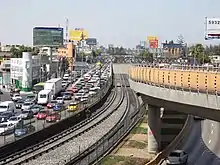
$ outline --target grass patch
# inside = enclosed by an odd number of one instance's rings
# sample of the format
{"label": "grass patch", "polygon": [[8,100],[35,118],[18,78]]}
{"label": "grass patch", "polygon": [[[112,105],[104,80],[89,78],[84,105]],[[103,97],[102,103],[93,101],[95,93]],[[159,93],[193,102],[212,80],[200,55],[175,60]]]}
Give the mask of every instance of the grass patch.
{"label": "grass patch", "polygon": [[147,147],[147,144],[142,142],[140,142],[133,140],[129,140],[124,146],[124,147],[135,148],[139,149],[143,149]]}
{"label": "grass patch", "polygon": [[147,134],[147,129],[142,127],[137,127],[133,128],[134,129],[130,132],[133,134]]}
{"label": "grass patch", "polygon": [[141,158],[128,157],[122,156],[114,156],[110,155],[112,156],[108,156],[103,159],[101,163],[101,165],[145,165],[148,161],[149,163],[149,160]]}

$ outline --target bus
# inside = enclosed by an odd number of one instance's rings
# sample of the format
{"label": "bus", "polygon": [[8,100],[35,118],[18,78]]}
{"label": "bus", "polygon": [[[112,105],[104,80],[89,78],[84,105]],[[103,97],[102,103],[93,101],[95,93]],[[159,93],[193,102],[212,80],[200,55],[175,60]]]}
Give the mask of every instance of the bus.
{"label": "bus", "polygon": [[33,91],[37,93],[42,90],[44,90],[44,86],[45,82],[41,82],[39,83],[34,85],[33,90]]}

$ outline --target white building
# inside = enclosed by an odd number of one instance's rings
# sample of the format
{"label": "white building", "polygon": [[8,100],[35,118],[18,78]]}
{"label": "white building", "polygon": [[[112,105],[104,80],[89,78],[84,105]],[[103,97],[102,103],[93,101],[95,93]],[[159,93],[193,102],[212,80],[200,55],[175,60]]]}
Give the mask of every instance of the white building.
{"label": "white building", "polygon": [[20,88],[25,91],[27,91],[31,90],[33,84],[37,84],[35,83],[39,82],[40,76],[40,67],[41,69],[40,61],[40,57],[38,56],[33,56],[29,53],[27,52],[23,52],[22,58],[11,58],[11,71],[10,75],[12,84],[15,84],[16,88]]}

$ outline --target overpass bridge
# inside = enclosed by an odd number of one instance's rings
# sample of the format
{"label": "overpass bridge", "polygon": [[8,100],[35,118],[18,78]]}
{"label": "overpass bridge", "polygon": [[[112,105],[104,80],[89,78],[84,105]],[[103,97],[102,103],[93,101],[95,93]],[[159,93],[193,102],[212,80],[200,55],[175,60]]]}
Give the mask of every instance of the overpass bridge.
{"label": "overpass bridge", "polygon": [[[193,138],[189,133],[190,141],[194,141],[195,144],[189,143],[188,147],[192,149],[194,153],[200,152],[204,153],[204,151],[195,152],[192,147],[196,144],[195,149],[203,148],[205,142],[206,149],[209,148],[214,153],[219,156],[218,152],[220,151],[215,144],[220,142],[218,132],[220,117],[220,72],[219,68],[214,68],[210,69],[197,67],[188,67],[186,66],[178,68],[179,67],[171,68],[160,68],[156,66],[122,64],[115,66],[121,72],[128,73],[130,78],[130,87],[140,95],[147,106],[148,110],[148,152],[158,152],[161,138],[160,133],[161,124],[160,115],[160,108],[163,107],[165,111],[175,111],[191,115],[203,117],[210,120],[205,121],[200,124],[201,128],[196,123],[196,130],[190,133],[194,136],[199,127],[201,135],[197,135]],[[198,138],[202,139],[202,144],[198,144],[195,140],[200,141]],[[216,128],[216,134],[212,132]],[[215,121],[210,122],[211,120]]]}

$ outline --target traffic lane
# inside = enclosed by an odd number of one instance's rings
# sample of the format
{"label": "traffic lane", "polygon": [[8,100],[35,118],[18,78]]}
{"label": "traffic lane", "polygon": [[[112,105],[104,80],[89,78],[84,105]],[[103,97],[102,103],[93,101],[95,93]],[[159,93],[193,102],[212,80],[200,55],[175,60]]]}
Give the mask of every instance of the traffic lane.
{"label": "traffic lane", "polygon": [[[220,157],[220,138],[219,140],[220,134],[220,123],[215,121],[209,120],[205,120],[203,123],[204,129],[203,134],[202,138],[203,137],[204,144],[206,145],[208,149],[212,151],[217,157]],[[209,135],[207,139],[207,134]]]}
{"label": "traffic lane", "polygon": [[[55,123],[48,123],[44,120],[38,120],[35,118],[32,119],[28,120],[24,120],[24,123],[27,124],[31,123],[35,128],[35,131],[38,131],[47,127]],[[2,146],[9,143],[14,141],[20,138],[15,138],[14,134],[9,134],[11,135],[1,136],[0,137],[0,146]],[[62,111],[61,112],[61,120],[62,120],[71,116],[75,114],[75,112],[68,112],[67,108],[66,110]],[[75,99],[73,96],[72,100],[66,100],[64,105],[66,108],[69,104],[70,103],[74,101]],[[90,102],[91,103],[95,100],[93,99],[98,99],[98,96],[97,98],[91,99]],[[51,110],[52,112],[52,109],[49,109],[45,108],[47,110]],[[19,137],[21,138],[25,137],[24,135],[23,137]],[[83,106],[82,108],[84,108]],[[26,136],[28,136],[27,134]]]}
{"label": "traffic lane", "polygon": [[[184,142],[183,146],[178,146],[178,149],[182,149],[186,151],[189,155],[190,157],[190,152],[195,152],[200,151],[199,144],[198,146],[199,140],[199,138],[201,134],[201,123],[199,122],[193,122],[191,129],[189,132],[188,136],[185,143]],[[162,165],[166,165],[166,163],[167,162],[163,161]],[[196,146],[198,147],[195,147]]]}
{"label": "traffic lane", "polygon": [[10,101],[11,100],[10,93],[5,91],[2,91],[2,93],[4,94],[0,95],[0,100],[1,102],[6,101]]}

